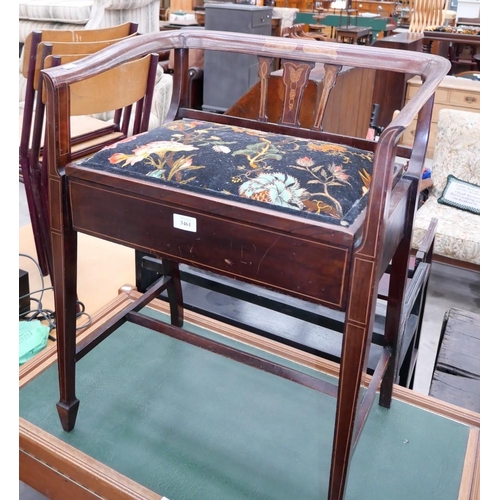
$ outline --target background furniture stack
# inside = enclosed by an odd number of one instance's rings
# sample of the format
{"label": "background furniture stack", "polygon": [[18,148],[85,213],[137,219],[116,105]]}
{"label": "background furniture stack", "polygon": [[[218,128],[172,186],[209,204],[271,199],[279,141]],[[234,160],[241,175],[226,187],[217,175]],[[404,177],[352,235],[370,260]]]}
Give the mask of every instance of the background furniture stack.
{"label": "background furniture stack", "polygon": [[400,2],[387,0],[388,1],[370,0],[352,0],[351,5],[352,8],[358,10],[359,13],[368,13],[383,17],[387,17],[389,18],[394,17],[397,7]]}
{"label": "background furniture stack", "polygon": [[444,26],[446,19],[454,18],[454,13],[449,13],[449,0],[409,0],[410,18],[409,33],[422,33],[426,30],[439,26]]}
{"label": "background furniture stack", "polygon": [[[25,46],[26,52],[23,68],[27,81],[20,135],[19,160],[22,179],[24,184],[37,253],[37,258],[42,274],[52,276],[52,267],[50,257],[50,236],[48,207],[47,162],[47,150],[44,143],[45,136],[46,110],[44,98],[45,90],[42,83],[41,71],[52,66],[74,62],[128,37],[137,36],[137,23],[125,23],[115,27],[92,30],[51,30],[35,31],[28,36]],[[113,106],[111,100],[100,106],[78,106],[78,102],[74,102],[74,115],[71,121],[71,153],[74,158],[85,156],[133,133],[143,132],[148,129],[158,58],[157,53],[141,66],[137,65],[135,69],[136,73],[127,84],[127,92],[141,92],[144,88],[147,94],[141,104],[143,110],[134,115],[131,108],[117,110],[109,113]],[[100,112],[111,115],[110,121],[93,118],[87,114]],[[89,90],[99,95],[99,79]],[[118,85],[115,90],[119,93]],[[144,112],[144,121],[141,119]]]}

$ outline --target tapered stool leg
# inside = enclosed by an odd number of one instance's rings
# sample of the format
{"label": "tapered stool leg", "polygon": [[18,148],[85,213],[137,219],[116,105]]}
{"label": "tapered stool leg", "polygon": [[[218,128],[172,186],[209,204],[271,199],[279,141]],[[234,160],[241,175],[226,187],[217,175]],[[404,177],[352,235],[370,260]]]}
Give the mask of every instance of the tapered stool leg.
{"label": "tapered stool leg", "polygon": [[[59,381],[60,399],[56,406],[62,426],[65,431],[71,431],[75,426],[79,403],[75,393],[76,377],[76,334],[77,300],[77,233],[69,228],[69,216],[65,204],[61,203],[58,217],[53,217],[51,222],[52,258],[54,274],[54,290],[56,321],[57,355]],[[60,182],[59,187],[64,191],[65,186],[64,182]],[[66,199],[62,196],[59,200]],[[59,226],[56,221],[60,221]]]}

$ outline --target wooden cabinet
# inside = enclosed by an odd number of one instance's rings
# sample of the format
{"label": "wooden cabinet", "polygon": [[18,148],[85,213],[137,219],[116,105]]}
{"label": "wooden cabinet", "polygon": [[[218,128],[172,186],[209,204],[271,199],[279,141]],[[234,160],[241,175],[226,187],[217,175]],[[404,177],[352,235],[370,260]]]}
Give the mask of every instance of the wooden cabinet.
{"label": "wooden cabinet", "polygon": [[393,1],[362,0],[352,0],[351,8],[358,10],[359,13],[370,13],[379,15],[382,17],[392,17],[399,2]]}
{"label": "wooden cabinet", "polygon": [[[258,58],[249,54],[227,53],[221,53],[217,51],[206,51],[204,61],[204,86],[203,111],[224,112],[258,81]],[[224,3],[220,4],[205,4],[205,30],[229,31],[233,32],[265,35],[270,36],[272,31],[272,8],[252,5]]]}
{"label": "wooden cabinet", "polygon": [[[427,155],[428,158],[432,158],[434,154],[438,115],[440,110],[444,108],[480,112],[480,82],[471,80],[464,78],[459,78],[451,75],[445,77],[435,93],[435,99]],[[406,102],[416,93],[421,84],[421,80],[418,76],[407,81]],[[404,134],[402,140],[403,145],[411,146],[413,143],[416,125],[416,121],[414,121]]]}

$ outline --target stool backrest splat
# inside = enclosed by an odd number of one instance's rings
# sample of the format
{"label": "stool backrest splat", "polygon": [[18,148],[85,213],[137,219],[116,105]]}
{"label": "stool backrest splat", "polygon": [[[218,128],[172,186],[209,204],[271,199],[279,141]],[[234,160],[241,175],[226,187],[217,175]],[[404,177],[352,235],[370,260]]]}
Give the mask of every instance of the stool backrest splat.
{"label": "stool backrest splat", "polygon": [[[337,397],[334,437],[330,470],[328,499],[342,499],[351,457],[376,393],[380,390],[379,404],[390,407],[393,383],[400,366],[399,353],[413,221],[425,157],[435,90],[451,65],[446,59],[435,55],[330,42],[188,29],[144,35],[119,42],[81,60],[41,71],[47,91],[47,135],[50,219],[57,323],[60,396],[57,408],[63,429],[71,431],[75,425],[79,401],[75,393],[76,363],[125,321],[132,321]],[[298,375],[284,365],[221,347],[216,341],[200,340],[183,329],[183,299],[179,265],[187,265],[287,295],[344,314],[338,386]],[[73,160],[68,126],[73,98],[70,87],[150,53],[174,49],[174,93],[166,121],[161,126],[106,147],[82,159]],[[155,256],[162,263],[160,278],[142,294],[136,304],[96,331],[82,343],[76,342],[77,232],[115,242]],[[322,124],[328,100],[340,72],[347,67],[421,75],[424,83],[376,141],[324,132]],[[188,58],[190,50],[213,50],[250,56],[258,67],[257,119],[250,119],[188,108]],[[382,353],[370,380],[365,377],[372,336],[379,282],[390,265],[388,300]],[[312,126],[306,129],[299,122],[301,103],[312,71],[322,73],[322,89],[316,102]],[[139,310],[166,290],[171,310],[171,323],[159,322]],[[413,150],[398,145],[403,133],[416,117],[418,121]],[[283,105],[277,122],[269,122],[266,109],[272,99],[280,99]],[[267,95],[271,74],[281,79],[279,95]],[[110,89],[119,82],[108,80],[103,88]],[[281,61],[281,70],[273,71],[275,61]],[[408,159],[403,165],[398,163],[400,157]]]}

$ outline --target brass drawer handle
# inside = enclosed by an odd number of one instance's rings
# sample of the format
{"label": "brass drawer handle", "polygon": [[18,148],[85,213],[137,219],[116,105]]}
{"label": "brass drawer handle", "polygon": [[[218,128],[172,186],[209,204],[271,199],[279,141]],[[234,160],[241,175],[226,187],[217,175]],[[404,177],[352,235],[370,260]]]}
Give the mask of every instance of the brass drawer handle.
{"label": "brass drawer handle", "polygon": [[476,97],[468,96],[467,96],[463,99],[468,103],[473,103],[477,102],[477,98]]}

